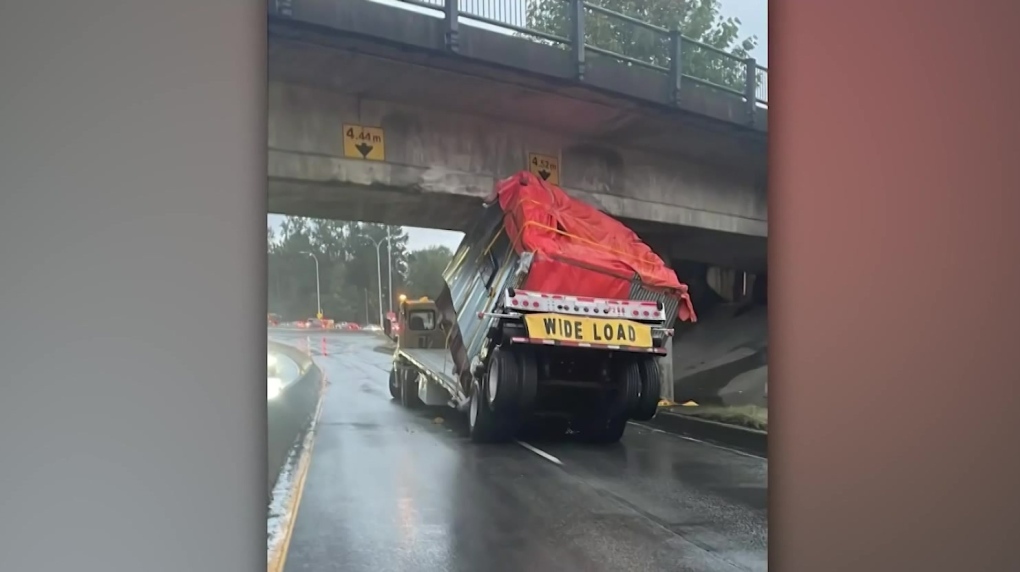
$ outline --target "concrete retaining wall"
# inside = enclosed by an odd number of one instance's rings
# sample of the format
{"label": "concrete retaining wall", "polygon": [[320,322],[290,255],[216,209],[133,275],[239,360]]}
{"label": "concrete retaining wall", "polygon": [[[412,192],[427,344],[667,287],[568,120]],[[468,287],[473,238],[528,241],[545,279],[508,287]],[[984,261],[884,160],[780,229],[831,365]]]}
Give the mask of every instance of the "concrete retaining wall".
{"label": "concrete retaining wall", "polygon": [[734,316],[734,305],[721,305],[699,312],[699,323],[679,330],[672,349],[673,360],[674,400],[681,402],[692,400],[703,405],[747,405],[766,406],[768,373],[768,324],[767,307],[758,306]]}

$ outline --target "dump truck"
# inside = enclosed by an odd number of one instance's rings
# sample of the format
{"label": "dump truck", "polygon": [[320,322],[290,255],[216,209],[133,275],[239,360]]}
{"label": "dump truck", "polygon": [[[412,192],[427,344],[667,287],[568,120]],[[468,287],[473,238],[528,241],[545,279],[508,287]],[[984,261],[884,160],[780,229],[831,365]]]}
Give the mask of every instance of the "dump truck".
{"label": "dump truck", "polygon": [[612,443],[622,438],[629,420],[651,420],[660,401],[660,372],[656,359],[667,354],[675,320],[697,320],[686,287],[634,232],[615,219],[527,171],[497,182],[493,193],[485,199],[443,275],[445,287],[437,299],[401,300],[397,315],[399,329],[389,381],[391,395],[407,407],[448,406],[467,414],[469,438],[479,443],[511,440],[524,432],[576,433],[591,442]]}

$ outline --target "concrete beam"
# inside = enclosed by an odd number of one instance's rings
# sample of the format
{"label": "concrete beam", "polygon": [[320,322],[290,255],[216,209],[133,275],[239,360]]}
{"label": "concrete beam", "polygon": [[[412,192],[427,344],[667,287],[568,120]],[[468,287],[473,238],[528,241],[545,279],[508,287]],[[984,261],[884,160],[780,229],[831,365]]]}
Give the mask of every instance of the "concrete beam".
{"label": "concrete beam", "polygon": [[[269,90],[269,157],[270,205],[284,205],[285,199],[274,195],[287,189],[292,203],[301,185],[359,190],[361,198],[370,198],[363,190],[382,189],[412,195],[432,194],[431,200],[443,201],[443,197],[482,197],[491,191],[494,181],[526,167],[529,152],[559,157],[561,185],[572,194],[616,216],[674,227],[683,226],[761,237],[767,233],[765,196],[754,173],[718,169],[680,157],[658,155],[608,143],[579,140],[564,134],[468,115],[366,99],[307,86],[271,82]],[[381,127],[385,131],[386,162],[345,158],[342,145],[342,125],[346,122]],[[431,226],[420,220],[409,220],[403,224]],[[334,201],[350,202],[335,192]],[[319,199],[330,200],[322,192]]]}
{"label": "concrete beam", "polygon": [[[268,154],[269,206],[271,213],[329,218],[325,213],[358,215],[331,218],[384,222],[391,224],[464,230],[467,218],[472,216],[484,197],[490,193],[497,179],[491,176],[441,168],[390,164],[270,150]],[[592,204],[616,218],[637,219],[673,226],[680,225],[710,228],[727,233],[759,234],[767,231],[765,222],[678,206],[565,187],[568,194]]]}

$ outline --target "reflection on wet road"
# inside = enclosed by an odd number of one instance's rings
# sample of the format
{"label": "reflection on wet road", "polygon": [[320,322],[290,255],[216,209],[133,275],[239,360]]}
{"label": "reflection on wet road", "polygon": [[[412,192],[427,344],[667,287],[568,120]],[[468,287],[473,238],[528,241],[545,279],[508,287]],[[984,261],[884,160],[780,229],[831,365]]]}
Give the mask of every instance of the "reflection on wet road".
{"label": "reflection on wet road", "polygon": [[286,385],[295,381],[301,375],[301,370],[298,364],[293,360],[287,356],[279,353],[275,353],[271,351],[270,354],[275,360],[276,370],[276,376]]}
{"label": "reflection on wet road", "polygon": [[[616,447],[589,447],[567,441],[534,443],[534,447],[560,461],[559,465],[520,445],[482,446],[471,444],[458,430],[460,422],[449,409],[407,411],[390,399],[387,386],[390,356],[373,350],[383,339],[372,334],[327,334],[328,355],[319,355],[322,334],[312,334],[314,359],[326,372],[329,382],[310,466],[287,556],[285,571],[532,571],[767,570],[766,461],[632,425]],[[297,346],[306,334],[274,332],[270,338]]]}

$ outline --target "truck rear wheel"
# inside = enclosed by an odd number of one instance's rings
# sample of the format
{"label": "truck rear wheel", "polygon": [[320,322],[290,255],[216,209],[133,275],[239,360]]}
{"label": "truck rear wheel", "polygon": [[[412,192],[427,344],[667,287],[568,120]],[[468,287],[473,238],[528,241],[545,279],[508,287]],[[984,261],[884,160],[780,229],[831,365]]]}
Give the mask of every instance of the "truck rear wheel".
{"label": "truck rear wheel", "polygon": [[400,396],[402,405],[407,408],[412,409],[418,407],[422,403],[418,394],[418,373],[406,370],[400,376]]}
{"label": "truck rear wheel", "polygon": [[639,406],[641,391],[641,371],[636,361],[628,360],[618,364],[616,375],[618,386],[617,392],[608,409],[611,416],[621,416],[625,418],[633,414]]}
{"label": "truck rear wheel", "polygon": [[472,391],[469,406],[469,436],[472,441],[478,443],[487,443],[507,440],[512,436],[512,432],[507,414],[501,411],[494,411],[489,407],[486,389],[479,379],[475,378],[472,383]]}
{"label": "truck rear wheel", "polygon": [[588,442],[601,444],[609,444],[618,442],[622,437],[626,430],[627,420],[626,416],[613,416],[603,421],[596,424],[592,424],[583,434]]}
{"label": "truck rear wheel", "polygon": [[593,443],[606,444],[618,442],[622,437],[625,431],[628,418],[636,409],[640,403],[641,379],[641,371],[636,360],[625,360],[617,363],[614,369],[615,377],[618,385],[616,391],[609,395],[597,413],[583,424],[581,432],[582,439]]}
{"label": "truck rear wheel", "polygon": [[533,409],[537,395],[538,385],[538,365],[536,357],[533,352],[526,349],[522,349],[517,352],[520,380],[520,384],[518,400],[518,409],[521,413],[526,414],[530,413]]}
{"label": "truck rear wheel", "polygon": [[635,420],[645,421],[653,418],[656,413],[661,394],[661,374],[654,358],[642,358],[637,361],[640,375],[640,395],[635,409],[631,416]]}
{"label": "truck rear wheel", "polygon": [[513,352],[497,346],[493,351],[489,361],[488,373],[485,385],[485,400],[490,410],[496,412],[502,412],[515,409],[521,389],[521,370],[518,356]]}
{"label": "truck rear wheel", "polygon": [[401,386],[398,380],[396,367],[394,366],[391,370],[389,374],[389,382],[388,382],[390,394],[393,399],[401,399]]}

